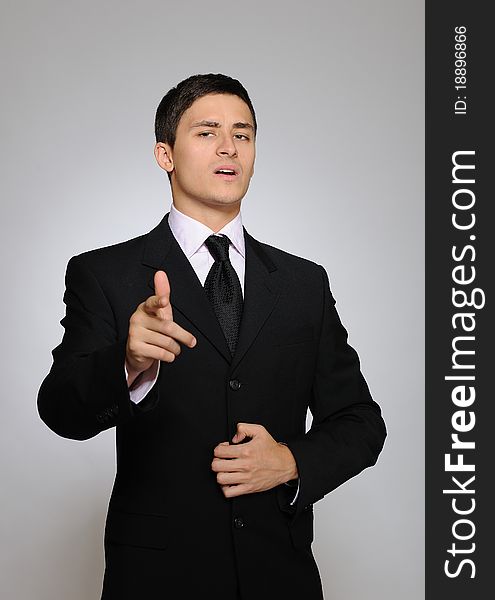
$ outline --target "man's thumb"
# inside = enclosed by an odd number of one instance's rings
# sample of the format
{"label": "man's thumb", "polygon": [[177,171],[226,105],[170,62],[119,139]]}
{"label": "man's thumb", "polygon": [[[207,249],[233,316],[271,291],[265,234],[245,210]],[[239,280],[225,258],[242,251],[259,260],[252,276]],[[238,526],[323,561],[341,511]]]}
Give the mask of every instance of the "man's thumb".
{"label": "man's thumb", "polygon": [[257,431],[255,429],[250,427],[249,424],[243,423],[237,423],[237,430],[232,440],[234,444],[242,442],[245,438],[249,437],[253,437]]}

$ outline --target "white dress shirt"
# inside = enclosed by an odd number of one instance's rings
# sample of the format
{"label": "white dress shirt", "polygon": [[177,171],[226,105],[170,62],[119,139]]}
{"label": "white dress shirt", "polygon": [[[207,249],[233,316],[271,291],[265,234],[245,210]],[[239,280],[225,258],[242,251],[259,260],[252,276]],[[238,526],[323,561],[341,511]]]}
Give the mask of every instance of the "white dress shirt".
{"label": "white dress shirt", "polygon": [[[204,243],[207,238],[216,233],[202,223],[181,212],[172,203],[168,221],[171,230],[182,251],[189,261],[202,285],[204,286],[207,276],[214,262],[213,257]],[[245,244],[241,213],[240,213],[215,234],[225,234],[230,239],[229,254],[230,261],[238,276],[243,296],[244,296],[245,252]],[[147,371],[143,372],[129,388],[130,400],[137,404],[146,396],[157,380],[160,367],[160,361],[156,361]],[[299,490],[299,480],[298,482],[297,492],[291,504],[295,503]],[[126,367],[124,364],[126,379],[128,375]]]}

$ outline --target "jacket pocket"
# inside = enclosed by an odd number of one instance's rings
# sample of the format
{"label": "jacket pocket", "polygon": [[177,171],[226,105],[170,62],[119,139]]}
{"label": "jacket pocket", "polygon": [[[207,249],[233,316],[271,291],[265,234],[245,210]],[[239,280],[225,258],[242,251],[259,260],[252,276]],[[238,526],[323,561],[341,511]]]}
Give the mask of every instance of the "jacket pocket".
{"label": "jacket pocket", "polygon": [[303,511],[294,521],[289,524],[289,529],[292,542],[295,548],[305,548],[309,549],[314,539],[314,515],[312,506],[307,507]]}
{"label": "jacket pocket", "polygon": [[169,544],[170,539],[169,526],[169,519],[167,516],[139,513],[131,513],[113,509],[109,509],[106,522],[105,531],[105,543],[121,544],[142,547],[157,549],[165,549]]}

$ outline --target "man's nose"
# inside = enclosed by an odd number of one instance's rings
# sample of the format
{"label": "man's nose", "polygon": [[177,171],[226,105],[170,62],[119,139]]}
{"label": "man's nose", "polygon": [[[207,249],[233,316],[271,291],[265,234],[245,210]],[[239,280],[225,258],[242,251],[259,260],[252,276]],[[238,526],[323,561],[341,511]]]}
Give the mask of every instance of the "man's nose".
{"label": "man's nose", "polygon": [[224,155],[235,156],[237,153],[237,149],[235,143],[233,139],[230,135],[223,135],[219,137],[219,143],[217,149],[217,153],[220,155]]}

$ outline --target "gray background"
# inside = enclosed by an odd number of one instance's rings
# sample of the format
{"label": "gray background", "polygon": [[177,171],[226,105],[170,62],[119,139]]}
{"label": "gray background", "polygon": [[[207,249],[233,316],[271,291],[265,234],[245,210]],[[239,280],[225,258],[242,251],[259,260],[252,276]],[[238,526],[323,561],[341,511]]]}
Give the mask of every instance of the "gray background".
{"label": "gray background", "polygon": [[3,338],[1,448],[1,596],[18,600],[89,600],[99,598],[103,568],[103,526],[115,469],[113,429],[85,442],[66,441],[49,431],[38,418],[35,404],[38,387],[51,366],[51,350],[61,341],[65,266],[72,255],[142,234],[155,226],[172,202],[167,178],[152,158],[154,111],[164,92],[192,73],[224,72],[240,79],[250,92],[259,120],[256,172],[242,209],[245,228],[257,238],[326,266],[340,315],[361,358],[363,371],[388,423],[389,437],[378,465],[342,486],[317,504],[315,551],[328,600],[416,600],[424,596],[423,413],[423,58],[423,3],[418,0],[334,0],[227,3],[144,1],[77,2],[73,0],[4,1],[1,18],[2,103],[1,118],[2,212],[1,261]]}

